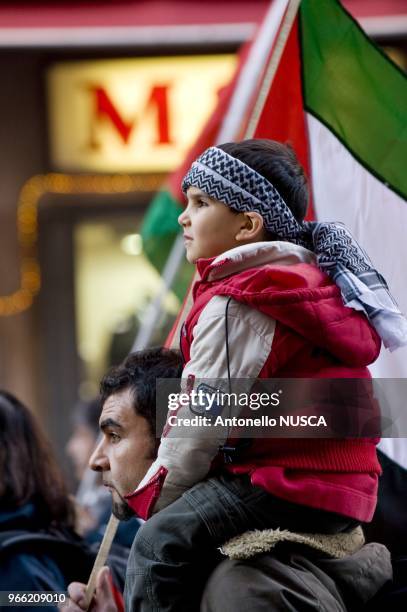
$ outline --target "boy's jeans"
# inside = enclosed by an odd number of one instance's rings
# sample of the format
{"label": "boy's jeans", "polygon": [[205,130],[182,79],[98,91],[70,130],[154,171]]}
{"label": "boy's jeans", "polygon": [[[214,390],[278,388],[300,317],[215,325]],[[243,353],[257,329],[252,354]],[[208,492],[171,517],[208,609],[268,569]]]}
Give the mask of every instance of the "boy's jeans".
{"label": "boy's jeans", "polygon": [[200,482],[169,506],[152,517],[138,531],[131,550],[127,568],[125,592],[125,612],[192,612],[199,611],[201,595],[207,578],[221,557],[216,548],[231,538],[250,529],[282,528],[300,532],[336,533],[353,528],[359,522],[335,514],[297,505],[272,496],[261,488],[252,486],[248,476],[231,476],[227,474]]}

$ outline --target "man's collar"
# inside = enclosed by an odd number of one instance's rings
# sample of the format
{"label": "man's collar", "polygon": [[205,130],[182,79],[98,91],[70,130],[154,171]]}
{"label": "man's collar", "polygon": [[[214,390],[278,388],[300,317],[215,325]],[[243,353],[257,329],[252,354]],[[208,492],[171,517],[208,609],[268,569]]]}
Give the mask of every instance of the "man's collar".
{"label": "man's collar", "polygon": [[291,265],[301,263],[315,264],[316,261],[314,253],[303,247],[284,241],[269,241],[265,242],[257,242],[236,247],[223,253],[215,258],[205,259],[199,259],[196,264],[199,273],[202,280],[209,281],[217,280],[242,271],[249,268],[256,267],[268,264],[279,265]]}

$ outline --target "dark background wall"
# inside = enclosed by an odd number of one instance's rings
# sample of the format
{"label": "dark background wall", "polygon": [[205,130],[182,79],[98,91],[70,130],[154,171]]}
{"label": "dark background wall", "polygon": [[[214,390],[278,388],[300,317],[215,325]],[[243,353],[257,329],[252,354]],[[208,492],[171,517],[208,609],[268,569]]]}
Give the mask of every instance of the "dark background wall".
{"label": "dark background wall", "polygon": [[[1,52],[0,57],[0,118],[0,295],[7,295],[17,290],[19,283],[19,253],[16,229],[16,208],[20,189],[28,178],[35,174],[44,172],[46,168],[45,144],[44,105],[42,87],[42,58],[39,53]],[[38,303],[22,314],[4,317],[0,315],[0,386],[16,394],[41,414],[42,399],[40,386],[37,382],[41,375],[42,358],[38,334]]]}

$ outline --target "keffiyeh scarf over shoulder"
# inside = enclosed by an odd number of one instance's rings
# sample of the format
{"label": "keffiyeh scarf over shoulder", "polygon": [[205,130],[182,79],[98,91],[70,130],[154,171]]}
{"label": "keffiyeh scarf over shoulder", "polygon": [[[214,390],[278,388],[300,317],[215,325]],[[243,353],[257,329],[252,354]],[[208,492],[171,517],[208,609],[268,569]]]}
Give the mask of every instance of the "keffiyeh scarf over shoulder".
{"label": "keffiyeh scarf over shoulder", "polygon": [[184,192],[192,185],[197,187],[213,198],[240,212],[256,211],[263,216],[265,228],[283,240],[300,245],[314,252],[317,259],[317,265],[330,276],[340,289],[345,305],[365,313],[382,339],[386,348],[393,350],[407,343],[407,321],[400,311],[389,291],[385,280],[373,267],[369,258],[345,227],[341,223],[298,222],[275,187],[263,177],[244,163],[236,159],[217,147],[210,147],[193,164],[184,178],[182,188]]}

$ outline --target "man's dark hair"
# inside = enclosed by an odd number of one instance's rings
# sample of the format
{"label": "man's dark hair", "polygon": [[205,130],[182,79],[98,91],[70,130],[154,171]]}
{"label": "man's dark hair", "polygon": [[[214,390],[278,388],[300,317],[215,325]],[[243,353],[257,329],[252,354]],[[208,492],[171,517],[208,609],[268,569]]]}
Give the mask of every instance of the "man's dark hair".
{"label": "man's dark hair", "polygon": [[292,147],[273,140],[265,139],[250,139],[235,143],[226,143],[216,146],[249,166],[273,184],[287,204],[297,221],[302,222],[306,214],[308,203],[308,188],[307,179]]}
{"label": "man's dark hair", "polygon": [[44,522],[44,528],[54,527],[60,529],[73,529],[74,523],[74,507],[68,496],[64,481],[53,454],[49,443],[40,429],[33,414],[18,399],[8,392],[0,391],[0,501],[2,506],[11,510],[22,506],[29,502],[34,502],[38,510],[38,514]]}
{"label": "man's dark hair", "polygon": [[130,388],[134,401],[133,406],[136,413],[145,418],[149,424],[152,436],[155,437],[156,421],[156,378],[180,378],[182,371],[182,358],[178,351],[163,348],[159,347],[148,349],[130,354],[123,363],[110,369],[103,378],[100,385],[102,406],[111,395]]}

